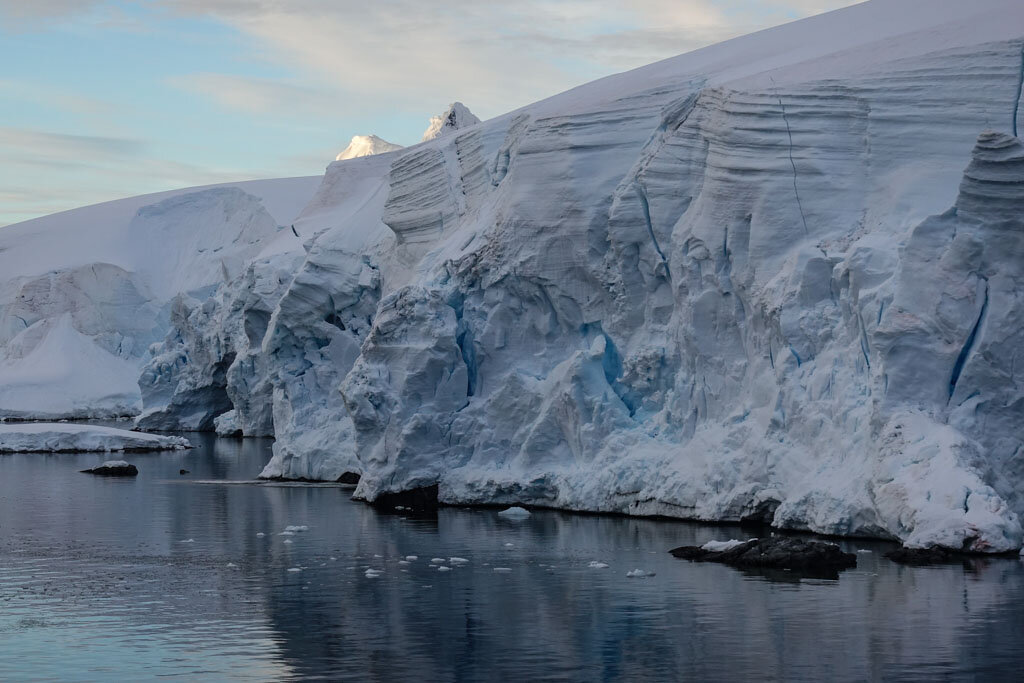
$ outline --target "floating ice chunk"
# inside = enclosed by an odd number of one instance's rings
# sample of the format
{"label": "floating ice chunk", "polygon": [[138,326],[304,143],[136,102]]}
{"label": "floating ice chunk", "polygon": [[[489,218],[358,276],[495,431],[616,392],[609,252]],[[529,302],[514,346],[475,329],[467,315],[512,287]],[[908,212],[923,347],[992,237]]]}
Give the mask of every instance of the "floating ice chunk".
{"label": "floating ice chunk", "polygon": [[655,576],[655,572],[648,572],[644,570],[640,569],[636,569],[627,572],[626,575],[629,578],[643,578]]}
{"label": "floating ice chunk", "polygon": [[378,578],[384,571],[369,568],[364,572],[364,576],[368,578]]}
{"label": "floating ice chunk", "polygon": [[506,547],[510,547],[508,548],[514,547],[514,544],[510,542],[504,544],[505,546]]}
{"label": "floating ice chunk", "polygon": [[302,532],[308,531],[309,527],[306,525],[290,525],[286,527],[285,532],[301,533]]}
{"label": "floating ice chunk", "polygon": [[856,552],[859,554],[869,554],[873,552],[873,551],[866,549],[858,549]]}
{"label": "floating ice chunk", "polygon": [[228,568],[237,568],[238,565],[234,563],[230,562],[228,562],[226,566]]}
{"label": "floating ice chunk", "polygon": [[447,560],[445,558],[435,557],[430,560],[431,563],[445,563]]}
{"label": "floating ice chunk", "polygon": [[279,533],[278,535],[285,536],[290,536],[295,535],[295,532],[287,530],[284,531]]}
{"label": "floating ice chunk", "polygon": [[266,534],[263,532],[257,532],[256,536],[259,538],[261,538],[265,537]]}
{"label": "floating ice chunk", "polygon": [[190,538],[188,539],[187,539],[179,541],[179,543],[194,543],[194,539]]}
{"label": "floating ice chunk", "polygon": [[382,558],[382,555],[378,554],[374,554],[373,557],[378,559]]}
{"label": "floating ice chunk", "polygon": [[332,556],[328,558],[330,559],[329,560],[333,562],[333,561],[337,561],[337,558]]}
{"label": "floating ice chunk", "polygon": [[470,561],[466,558],[456,557],[449,558],[449,562],[454,565],[466,564]]}
{"label": "floating ice chunk", "polygon": [[701,546],[703,550],[711,552],[724,552],[743,545],[748,542],[734,539],[733,539],[728,541],[710,541]]}
{"label": "floating ice chunk", "polygon": [[600,569],[608,568],[609,566],[608,564],[603,562],[597,561],[591,561],[588,565],[589,568]]}
{"label": "floating ice chunk", "polygon": [[288,572],[295,573],[300,572],[303,570],[299,567],[292,567],[287,569]]}
{"label": "floating ice chunk", "polygon": [[503,567],[494,567],[491,571],[498,573],[508,573],[512,571],[512,569],[511,568]]}
{"label": "floating ice chunk", "polygon": [[290,539],[286,539],[282,542],[285,544],[291,544],[294,542]]}
{"label": "floating ice chunk", "polygon": [[400,565],[408,565],[410,564],[409,561],[403,560],[399,560],[398,563]]}
{"label": "floating ice chunk", "polygon": [[522,507],[514,506],[498,512],[498,515],[508,518],[520,519],[529,517],[531,513]]}
{"label": "floating ice chunk", "polygon": [[405,560],[412,562],[412,561],[416,561],[419,557],[416,555],[406,555]]}
{"label": "floating ice chunk", "polygon": [[451,571],[451,567],[441,565],[436,568],[440,572],[444,572]]}

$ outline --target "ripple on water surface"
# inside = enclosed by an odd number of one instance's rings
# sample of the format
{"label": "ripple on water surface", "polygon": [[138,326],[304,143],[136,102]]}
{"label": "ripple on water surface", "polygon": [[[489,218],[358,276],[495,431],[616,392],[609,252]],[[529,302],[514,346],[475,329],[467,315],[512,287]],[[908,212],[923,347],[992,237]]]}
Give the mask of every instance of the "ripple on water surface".
{"label": "ripple on water surface", "polygon": [[165,676],[274,680],[301,678],[572,680],[771,679],[801,680],[898,678],[904,680],[1014,677],[1024,663],[1018,643],[1024,632],[1024,570],[1018,560],[997,559],[964,567],[904,568],[883,559],[886,544],[843,544],[858,553],[859,566],[834,582],[753,576],[718,565],[691,564],[668,556],[668,548],[750,536],[738,528],[538,511],[514,521],[489,510],[442,509],[434,520],[382,513],[350,500],[350,487],[254,485],[250,483],[269,456],[270,442],[189,435],[197,450],[132,456],[141,473],[132,481],[99,479],[77,473],[103,459],[100,455],[0,455],[0,680],[153,678]]}

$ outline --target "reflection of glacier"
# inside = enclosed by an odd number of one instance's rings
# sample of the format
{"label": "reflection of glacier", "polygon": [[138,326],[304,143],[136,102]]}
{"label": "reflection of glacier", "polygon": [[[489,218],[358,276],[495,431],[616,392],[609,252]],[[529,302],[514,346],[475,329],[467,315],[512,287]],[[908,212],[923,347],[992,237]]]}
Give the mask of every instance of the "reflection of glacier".
{"label": "reflection of glacier", "polygon": [[[836,582],[773,585],[721,566],[695,565],[674,559],[662,550],[679,543],[698,543],[739,533],[734,529],[543,512],[524,522],[502,522],[493,511],[441,510],[435,525],[400,521],[394,516],[362,513],[336,541],[339,557],[363,557],[349,572],[335,563],[303,573],[304,580],[268,586],[264,607],[283,661],[304,677],[418,680],[427,671],[442,680],[816,680],[908,679],[923,675],[999,677],[1012,669],[1017,651],[1011,640],[1024,624],[1016,602],[1024,589],[1024,574],[1014,560],[998,560],[977,572],[943,569],[905,570],[873,554],[859,555],[859,569]],[[418,551],[421,565],[431,555],[468,556],[470,563],[444,575],[414,565],[403,575],[394,558]],[[624,573],[637,565],[656,572],[654,580],[630,580]],[[365,579],[361,568],[368,564],[387,568],[380,579]],[[511,574],[496,574],[481,563],[500,561],[512,569]],[[586,564],[595,557],[613,563],[607,570],[589,569]],[[513,551],[502,547],[507,540],[516,541]]]}
{"label": "reflection of glacier", "polygon": [[1024,145],[1014,136],[1024,37],[1024,7],[1017,1],[878,0],[729,42],[586,85],[499,118],[455,130],[410,149],[333,164],[290,231],[272,237],[247,265],[225,270],[226,283],[212,296],[178,300],[171,312],[173,329],[143,372],[144,427],[212,427],[219,414],[221,428],[278,437],[265,477],[333,479],[350,470],[363,476],[356,495],[372,500],[382,493],[434,485],[445,502],[520,502],[569,508],[709,519],[761,518],[783,526],[988,551],[1021,547],[1024,506],[1024,388],[1015,371],[1023,345]]}

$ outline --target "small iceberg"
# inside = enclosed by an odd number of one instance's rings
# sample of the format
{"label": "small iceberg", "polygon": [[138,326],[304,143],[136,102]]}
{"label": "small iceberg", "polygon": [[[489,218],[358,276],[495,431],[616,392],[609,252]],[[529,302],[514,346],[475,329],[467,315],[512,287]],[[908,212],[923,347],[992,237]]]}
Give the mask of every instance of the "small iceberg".
{"label": "small iceberg", "polygon": [[532,515],[529,511],[521,507],[514,506],[498,512],[498,515],[501,516],[512,519],[523,519]]}
{"label": "small iceberg", "polygon": [[588,565],[589,568],[596,569],[602,569],[610,567],[608,564],[603,562],[597,561],[591,561]]}
{"label": "small iceberg", "polygon": [[383,574],[384,571],[371,568],[367,568],[363,575],[367,578],[377,578]]}
{"label": "small iceberg", "polygon": [[440,565],[441,566],[437,566],[437,570],[440,572],[446,572],[451,571],[451,567]]}
{"label": "small iceberg", "polygon": [[189,441],[181,437],[174,436],[150,434],[88,424],[58,423],[0,423],[0,453],[61,453],[180,450],[193,447]]}
{"label": "small iceberg", "polygon": [[468,559],[460,557],[449,557],[449,563],[453,565],[459,565],[468,563],[469,561]]}
{"label": "small iceberg", "polygon": [[655,576],[655,572],[649,572],[638,568],[627,572],[626,575],[627,578],[645,578]]}

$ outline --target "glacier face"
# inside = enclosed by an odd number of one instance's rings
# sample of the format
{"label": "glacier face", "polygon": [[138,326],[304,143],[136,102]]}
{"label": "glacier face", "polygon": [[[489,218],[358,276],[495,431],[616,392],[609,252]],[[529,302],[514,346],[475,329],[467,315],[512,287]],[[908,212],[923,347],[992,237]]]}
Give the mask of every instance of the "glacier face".
{"label": "glacier face", "polygon": [[262,476],[319,479],[361,474],[356,496],[372,501],[386,494],[436,486],[441,502],[526,504],[713,520],[759,519],[781,527],[992,552],[1021,547],[1024,506],[1024,388],[1015,374],[1022,318],[1024,151],[1015,131],[1024,39],[1024,8],[1014,1],[876,0],[605,79],[483,123],[456,129],[407,150],[335,163],[289,233],[279,234],[209,299],[181,300],[171,332],[142,374],[148,414],[162,426],[205,426],[276,435],[275,454]]}

